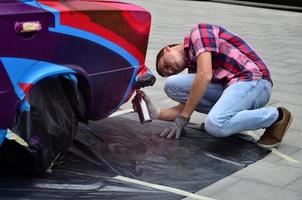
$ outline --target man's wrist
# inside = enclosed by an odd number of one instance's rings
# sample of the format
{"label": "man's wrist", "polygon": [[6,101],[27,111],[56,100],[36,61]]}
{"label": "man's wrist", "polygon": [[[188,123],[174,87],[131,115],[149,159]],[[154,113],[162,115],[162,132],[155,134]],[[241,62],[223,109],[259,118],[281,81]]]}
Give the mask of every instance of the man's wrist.
{"label": "man's wrist", "polygon": [[176,117],[174,121],[179,128],[181,128],[182,131],[186,126],[187,126],[189,121],[187,120],[189,119],[185,119],[183,116],[179,115],[180,116]]}
{"label": "man's wrist", "polygon": [[190,120],[190,117],[188,117],[184,115],[180,115],[179,117],[183,118],[186,122],[188,124]]}
{"label": "man's wrist", "polygon": [[155,119],[161,119],[161,112],[162,112],[160,108],[157,108],[157,118]]}
{"label": "man's wrist", "polygon": [[179,116],[182,117],[185,121],[186,119],[186,121],[188,124],[190,120],[190,116],[182,114]]}

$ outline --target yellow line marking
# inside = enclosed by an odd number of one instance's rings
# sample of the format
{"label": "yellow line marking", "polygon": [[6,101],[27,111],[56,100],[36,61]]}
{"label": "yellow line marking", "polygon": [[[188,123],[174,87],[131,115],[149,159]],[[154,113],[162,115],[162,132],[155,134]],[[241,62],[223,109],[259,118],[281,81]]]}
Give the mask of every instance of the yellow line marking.
{"label": "yellow line marking", "polygon": [[117,175],[119,176],[113,177],[114,179],[127,182],[141,185],[152,188],[160,190],[177,194],[184,196],[194,198],[192,199],[205,200],[214,200],[214,199],[199,195],[189,192],[175,188],[161,185],[155,184],[150,183],[134,179]]}
{"label": "yellow line marking", "polygon": [[[287,160],[288,162],[295,163],[299,163],[301,162],[289,156],[282,153],[275,148],[273,148],[272,147],[271,152],[277,156],[281,157],[283,159]],[[250,136],[255,140],[257,141],[260,137],[259,135],[252,131],[245,131],[242,133],[246,133],[245,134]]]}
{"label": "yellow line marking", "polygon": [[300,163],[300,161],[296,160],[293,158],[284,154],[283,154],[275,148],[272,148],[271,151],[272,153],[288,161],[292,163]]}

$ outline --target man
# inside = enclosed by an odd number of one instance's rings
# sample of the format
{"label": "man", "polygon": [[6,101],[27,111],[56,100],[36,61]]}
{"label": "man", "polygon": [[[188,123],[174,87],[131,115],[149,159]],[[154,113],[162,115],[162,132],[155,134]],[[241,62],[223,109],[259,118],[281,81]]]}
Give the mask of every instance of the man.
{"label": "man", "polygon": [[[270,148],[275,147],[280,143],[292,120],[292,115],[286,108],[282,107],[277,108],[271,107],[264,107],[269,101],[271,94],[272,86],[272,82],[269,71],[266,64],[256,53],[249,44],[237,35],[219,26],[208,24],[197,24],[184,39],[184,43],[165,46],[157,55],[156,65],[158,73],[162,76],[167,77],[166,84],[164,89],[167,95],[179,104],[175,106],[167,109],[158,109],[150,100],[148,96],[144,96],[153,119],[160,119],[170,121],[175,121],[173,125],[164,129],[160,136],[170,138],[179,138],[182,131],[188,123],[194,110],[208,114],[204,123],[204,127],[207,133],[217,137],[224,137],[248,130],[256,130],[262,128],[267,128],[258,142],[261,147]],[[189,74],[177,74],[188,68]]]}

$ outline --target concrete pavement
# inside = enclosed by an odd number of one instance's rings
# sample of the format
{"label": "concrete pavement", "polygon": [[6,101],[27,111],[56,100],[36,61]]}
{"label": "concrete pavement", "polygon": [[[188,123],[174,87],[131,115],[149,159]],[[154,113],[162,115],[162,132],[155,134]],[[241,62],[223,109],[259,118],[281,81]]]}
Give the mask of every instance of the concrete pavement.
{"label": "concrete pavement", "polygon": [[[221,25],[238,34],[248,41],[267,63],[271,72],[274,83],[272,98],[269,104],[276,107],[281,106],[285,106],[291,110],[294,116],[294,120],[283,142],[279,147],[279,151],[294,158],[301,163],[292,163],[272,153],[263,159],[232,175],[198,192],[199,194],[216,199],[230,199],[234,200],[251,199],[261,199],[265,200],[272,199],[277,199],[302,200],[302,125],[301,121],[302,117],[302,66],[301,62],[302,46],[302,13],[266,9],[209,2],[199,1],[161,0],[127,0],[127,2],[133,3],[141,6],[150,11],[152,15],[152,25],[146,64],[156,75],[155,66],[155,57],[158,50],[165,44],[172,43],[182,42],[184,36],[195,23],[204,22]],[[162,88],[165,80],[157,75],[158,80],[154,87],[144,89],[159,107],[169,107],[176,104],[167,98]],[[195,123],[201,123],[204,118],[203,114],[194,113],[191,121]],[[131,104],[126,104],[122,108],[130,108]],[[261,130],[256,133],[261,134]]]}

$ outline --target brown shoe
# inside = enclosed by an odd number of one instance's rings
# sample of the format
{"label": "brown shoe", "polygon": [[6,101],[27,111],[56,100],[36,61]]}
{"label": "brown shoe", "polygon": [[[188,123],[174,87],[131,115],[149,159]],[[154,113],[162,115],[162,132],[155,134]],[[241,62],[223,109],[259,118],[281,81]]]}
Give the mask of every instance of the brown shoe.
{"label": "brown shoe", "polygon": [[266,128],[265,132],[264,133],[260,138],[258,141],[258,145],[264,148],[270,149],[280,144],[282,140],[282,139],[285,134],[291,123],[293,118],[291,112],[286,109],[287,108],[281,107],[279,108],[282,110],[283,116],[281,120],[272,124],[270,127]]}

